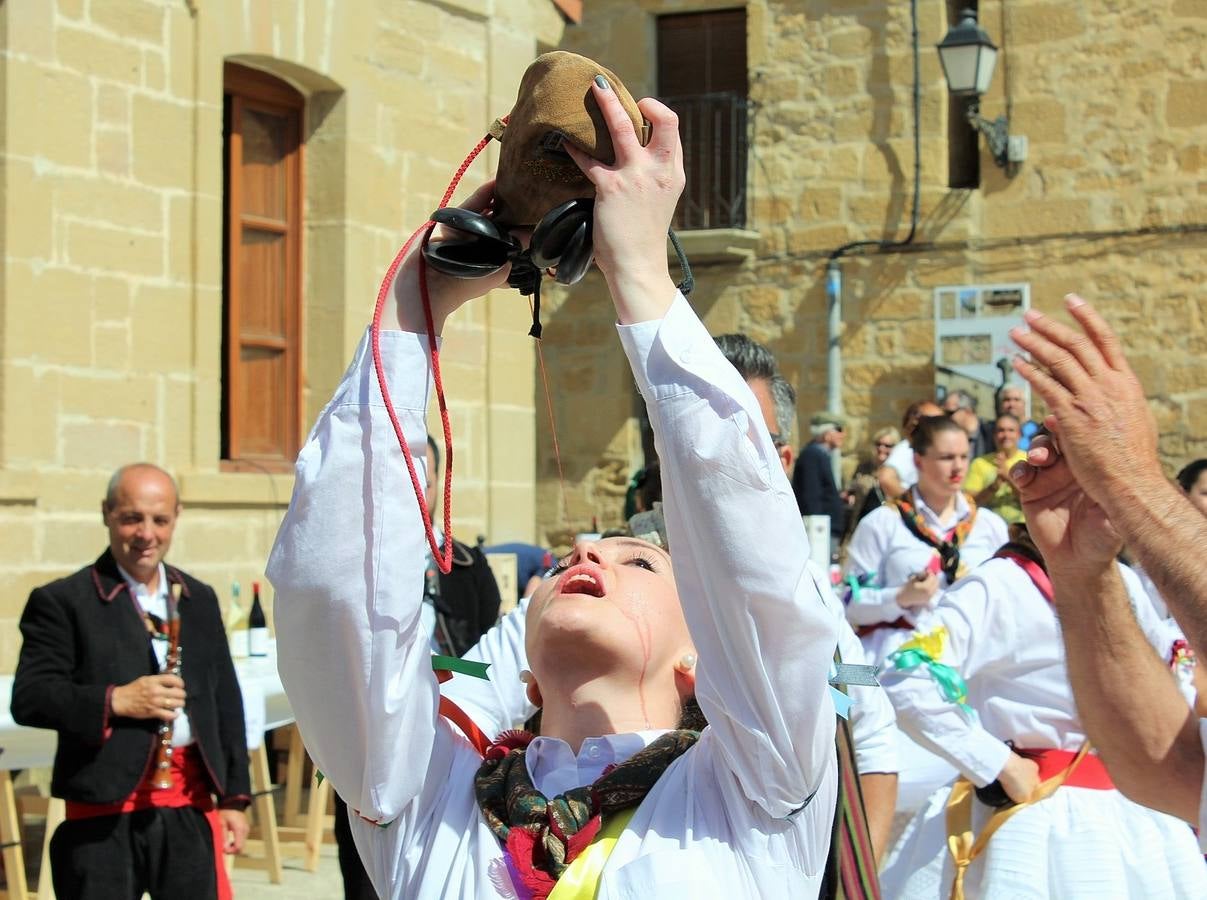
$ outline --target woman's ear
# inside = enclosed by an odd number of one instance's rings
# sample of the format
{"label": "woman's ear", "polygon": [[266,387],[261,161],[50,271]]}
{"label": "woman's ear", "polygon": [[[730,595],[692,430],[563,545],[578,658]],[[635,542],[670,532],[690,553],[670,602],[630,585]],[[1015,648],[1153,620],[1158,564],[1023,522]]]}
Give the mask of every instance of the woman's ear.
{"label": "woman's ear", "polygon": [[530,677],[525,680],[526,690],[526,695],[530,703],[537,708],[543,707],[543,698],[536,678],[529,673]]}

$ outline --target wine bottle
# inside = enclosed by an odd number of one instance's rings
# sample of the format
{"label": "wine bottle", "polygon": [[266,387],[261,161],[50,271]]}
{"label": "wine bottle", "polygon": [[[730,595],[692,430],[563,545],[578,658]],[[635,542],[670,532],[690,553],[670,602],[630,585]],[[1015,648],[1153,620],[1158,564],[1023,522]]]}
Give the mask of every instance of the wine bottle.
{"label": "wine bottle", "polygon": [[249,654],[249,635],[247,619],[240,605],[241,587],[239,581],[233,581],[231,588],[231,605],[227,618],[230,635],[230,645],[232,658],[246,658]]}
{"label": "wine bottle", "polygon": [[260,583],[256,580],[253,584],[253,599],[248,619],[249,633],[249,657],[263,657],[268,655],[268,648],[269,638],[266,620],[260,600]]}

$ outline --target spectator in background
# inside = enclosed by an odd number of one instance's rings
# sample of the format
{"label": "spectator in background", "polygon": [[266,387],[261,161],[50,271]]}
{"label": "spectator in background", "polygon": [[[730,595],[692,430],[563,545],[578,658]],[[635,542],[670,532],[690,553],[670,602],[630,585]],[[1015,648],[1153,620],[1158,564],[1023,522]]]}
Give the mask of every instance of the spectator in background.
{"label": "spectator in background", "polygon": [[996,421],[994,436],[997,447],[995,451],[981,455],[971,462],[963,489],[972,496],[978,505],[996,511],[1008,524],[1021,523],[1024,519],[1017,489],[1009,478],[1009,473],[1014,464],[1026,458],[1026,453],[1017,446],[1021,433],[1021,423],[1013,414],[1001,414]]}
{"label": "spectator in background", "polygon": [[859,461],[846,490],[849,500],[849,512],[843,539],[844,546],[850,539],[858,522],[874,509],[883,504],[885,497],[876,474],[900,439],[900,433],[895,427],[889,426],[874,432],[871,453]]}
{"label": "spectator in background", "polygon": [[1008,539],[1007,526],[994,512],[978,508],[961,490],[968,467],[968,443],[965,431],[949,418],[940,416],[923,418],[911,436],[920,478],[907,495],[870,513],[859,525],[849,545],[844,575],[860,587],[852,590],[846,618],[857,628],[874,663],[881,663],[894,644],[915,627],[923,628],[935,594],[993,555]]}
{"label": "spectator in background", "polygon": [[973,459],[996,450],[993,434],[993,426],[988,422],[981,420],[977,414],[977,399],[968,392],[961,389],[956,389],[948,392],[944,398],[942,407],[943,411],[965,430],[969,437],[970,449]]}
{"label": "spectator in background", "polygon": [[[230,896],[222,853],[238,853],[249,828],[243,811],[251,802],[244,712],[241,695],[214,589],[165,562],[181,510],[176,483],[165,470],[145,462],[119,468],[111,478],[101,509],[110,544],[97,560],[74,574],[34,589],[20,621],[23,640],[12,689],[11,712],[16,723],[58,732],[51,787],[52,796],[66,800],[66,820],[56,828],[50,843],[50,875],[58,898],[84,900],[140,896],[189,898]],[[161,722],[170,723],[170,788],[157,785],[155,763]],[[166,672],[171,621],[178,622],[181,673]]]}
{"label": "spectator in background", "polygon": [[792,486],[802,515],[824,515],[830,518],[831,559],[835,556],[845,530],[848,507],[840,493],[834,475],[833,458],[841,449],[845,436],[845,418],[829,411],[813,415],[810,424],[813,440],[802,448],[792,474]]}
{"label": "spectator in background", "polygon": [[918,481],[918,473],[914,459],[914,452],[910,444],[910,439],[920,420],[925,417],[935,417],[944,415],[942,409],[934,402],[927,400],[913,403],[905,411],[902,421],[902,439],[891,451],[888,457],[876,474],[886,499],[891,500],[900,497]]}
{"label": "spectator in background", "polygon": [[1182,490],[1199,511],[1207,516],[1207,458],[1195,460],[1184,467],[1177,475],[1176,479]]}
{"label": "spectator in background", "polygon": [[508,542],[484,547],[484,553],[508,553],[516,555],[517,565],[517,601],[531,595],[531,592],[554,563],[552,553],[549,549],[535,545],[521,542]]}
{"label": "spectator in background", "polygon": [[1028,418],[1026,412],[1026,406],[1025,393],[1022,387],[1014,385],[1008,385],[1002,388],[998,397],[997,409],[998,415],[1009,414],[1015,416],[1021,424],[1021,432],[1018,444],[1019,449],[1025,451],[1029,448],[1031,439],[1038,431],[1040,427],[1039,423]]}

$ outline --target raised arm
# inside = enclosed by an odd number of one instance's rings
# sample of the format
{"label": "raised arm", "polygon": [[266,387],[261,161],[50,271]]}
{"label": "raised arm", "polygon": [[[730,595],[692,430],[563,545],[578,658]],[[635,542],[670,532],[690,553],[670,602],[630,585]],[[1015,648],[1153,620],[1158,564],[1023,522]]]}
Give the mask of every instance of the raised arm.
{"label": "raised arm", "polygon": [[[276,589],[275,613],[279,669],[309,753],[351,808],[374,820],[392,821],[451,753],[451,732],[437,721],[437,685],[431,669],[429,636],[419,630],[426,540],[412,481],[376,382],[369,334],[365,336],[332,400],[321,413],[298,459],[294,493],[266,569]],[[401,428],[423,485],[427,432],[425,422],[430,380],[428,338],[419,294],[417,254],[411,254],[398,271],[380,335],[382,367]],[[447,315],[466,300],[499,284],[507,269],[492,278],[461,282],[428,272],[434,327],[438,334]],[[486,184],[466,205],[481,209],[491,187]]]}
{"label": "raised arm", "polygon": [[1070,675],[1081,719],[1120,790],[1138,802],[1197,823],[1204,776],[1204,753],[1196,717],[1191,713],[1165,667],[1144,641],[1113,558],[1127,539],[1194,644],[1207,637],[1207,560],[1201,551],[1205,519],[1160,476],[1155,428],[1140,382],[1122,354],[1117,336],[1082,298],[1069,295],[1065,306],[1081,328],[1077,331],[1033,311],[1026,316],[1032,331],[1014,330],[1011,337],[1045,369],[1018,359],[1014,367],[1030,382],[1053,412],[1046,423],[1058,433],[1059,449],[1046,437],[1033,440],[1026,461],[1013,469],[1031,533],[1047,560],[1061,617]]}
{"label": "raised arm", "polygon": [[617,162],[611,167],[573,153],[596,189],[595,230],[597,260],[611,291],[621,326],[621,339],[648,409],[662,465],[664,508],[678,592],[698,655],[696,697],[712,728],[722,766],[730,770],[747,797],[778,818],[803,807],[821,784],[833,784],[834,709],[826,682],[836,643],[836,612],[825,604],[807,571],[808,543],[796,503],[752,392],[719,350],[684,298],[676,293],[668,273],[665,235],[685,179],[675,114],[655,100],[643,100],[638,106],[654,128],[650,145],[641,148],[611,89],[598,85],[593,90],[611,132]]}
{"label": "raised arm", "polygon": [[[401,453],[375,384],[367,334],[335,396],[323,411],[299,457],[293,497],[270,557],[266,573],[276,589],[275,612],[279,670],[309,754],[349,805],[371,819],[391,820],[420,789],[435,745],[437,689],[431,670],[429,641],[418,630],[426,547],[417,504]],[[425,456],[428,365],[424,336],[394,331],[381,334],[381,347],[392,398],[413,456],[421,466]]]}

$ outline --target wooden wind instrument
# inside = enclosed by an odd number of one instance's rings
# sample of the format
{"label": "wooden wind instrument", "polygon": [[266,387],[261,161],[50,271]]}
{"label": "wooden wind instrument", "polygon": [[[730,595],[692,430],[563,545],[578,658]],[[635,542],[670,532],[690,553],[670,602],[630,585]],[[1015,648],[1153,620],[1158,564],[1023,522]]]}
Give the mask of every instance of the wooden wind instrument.
{"label": "wooden wind instrument", "polygon": [[[166,623],[168,642],[168,649],[163,670],[164,674],[181,675],[181,650],[179,642],[180,624],[178,609],[182,587],[181,583],[173,583],[170,587],[170,595]],[[172,744],[174,729],[174,721],[165,721],[160,724],[158,732],[158,743],[151,784],[154,789],[168,789],[172,787],[171,764],[173,751]]]}

